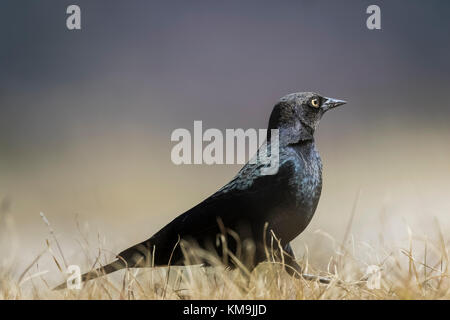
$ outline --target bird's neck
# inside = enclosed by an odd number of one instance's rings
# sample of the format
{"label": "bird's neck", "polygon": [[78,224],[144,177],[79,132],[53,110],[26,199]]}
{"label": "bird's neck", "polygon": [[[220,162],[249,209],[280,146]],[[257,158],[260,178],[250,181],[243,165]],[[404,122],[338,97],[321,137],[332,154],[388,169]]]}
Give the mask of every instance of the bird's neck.
{"label": "bird's neck", "polygon": [[[299,122],[294,126],[284,127],[278,128],[279,140],[279,145],[284,146],[300,144],[305,144],[310,143],[314,144],[314,130],[311,128]],[[267,141],[271,141],[272,131],[269,129],[267,133]]]}
{"label": "bird's neck", "polygon": [[311,140],[304,140],[297,142],[299,143],[290,144],[289,146],[297,152],[305,155],[313,154],[317,154],[318,156],[318,152],[314,141],[313,139]]}

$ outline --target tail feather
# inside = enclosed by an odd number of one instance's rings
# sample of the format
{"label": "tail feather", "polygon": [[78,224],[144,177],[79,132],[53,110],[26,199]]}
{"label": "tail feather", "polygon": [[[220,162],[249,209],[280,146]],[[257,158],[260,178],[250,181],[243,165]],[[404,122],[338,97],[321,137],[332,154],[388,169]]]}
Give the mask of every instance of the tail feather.
{"label": "tail feather", "polygon": [[[81,276],[81,281],[83,282],[97,278],[103,276],[121,269],[126,268],[126,265],[124,261],[120,260],[115,260],[115,261],[107,265],[103,266],[91,271],[87,272]],[[67,282],[65,282],[52,289],[55,290],[61,290],[67,288]]]}

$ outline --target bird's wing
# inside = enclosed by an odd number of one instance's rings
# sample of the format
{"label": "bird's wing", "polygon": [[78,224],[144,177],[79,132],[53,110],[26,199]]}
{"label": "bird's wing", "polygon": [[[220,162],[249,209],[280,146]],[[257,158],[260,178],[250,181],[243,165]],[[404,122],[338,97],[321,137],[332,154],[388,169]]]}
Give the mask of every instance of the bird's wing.
{"label": "bird's wing", "polygon": [[276,202],[281,200],[277,198],[277,194],[285,189],[286,179],[293,175],[294,166],[289,158],[281,163],[278,172],[273,175],[264,175],[260,173],[262,169],[267,168],[267,164],[257,163],[247,163],[229,183],[205,200],[176,218],[153,237],[154,240],[163,239],[167,239],[167,234],[185,236],[195,236],[209,230],[217,227],[219,216],[225,226],[230,225],[238,219],[246,218],[247,215],[254,214],[254,210],[265,209],[264,205],[276,205]]}
{"label": "bird's wing", "polygon": [[[198,238],[199,236],[208,235],[218,229],[218,219],[220,219],[226,227],[234,224],[237,220],[247,218],[251,220],[251,215],[258,211],[264,211],[265,206],[276,205],[276,202],[282,200],[277,199],[277,192],[281,192],[286,178],[292,175],[294,169],[291,161],[283,161],[280,165],[277,173],[273,175],[262,175],[260,171],[269,165],[258,162],[254,163],[248,162],[230,182],[208,198],[176,218],[149,239],[138,245],[148,248],[155,246],[159,248],[159,253],[162,250],[171,250],[180,238]],[[135,247],[131,247],[119,255],[129,256],[129,252]]]}

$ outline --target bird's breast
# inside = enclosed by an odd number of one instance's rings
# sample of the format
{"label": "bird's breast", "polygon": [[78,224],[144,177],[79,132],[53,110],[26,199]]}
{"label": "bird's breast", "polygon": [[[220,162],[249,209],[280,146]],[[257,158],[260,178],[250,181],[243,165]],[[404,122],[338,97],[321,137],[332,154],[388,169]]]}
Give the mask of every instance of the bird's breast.
{"label": "bird's breast", "polygon": [[302,163],[298,166],[297,170],[297,174],[295,175],[296,195],[296,202],[297,207],[304,208],[309,208],[315,211],[317,205],[319,200],[322,186],[322,165],[320,157],[317,152],[317,154],[310,156],[310,158],[302,161]]}
{"label": "bird's breast", "polygon": [[276,211],[274,223],[284,236],[284,240],[289,241],[293,239],[305,229],[311,220],[318,205],[322,187],[322,164],[319,154],[315,149],[313,145],[312,148],[296,150],[287,160],[292,171],[287,182],[286,190],[287,196],[283,206],[279,207]]}

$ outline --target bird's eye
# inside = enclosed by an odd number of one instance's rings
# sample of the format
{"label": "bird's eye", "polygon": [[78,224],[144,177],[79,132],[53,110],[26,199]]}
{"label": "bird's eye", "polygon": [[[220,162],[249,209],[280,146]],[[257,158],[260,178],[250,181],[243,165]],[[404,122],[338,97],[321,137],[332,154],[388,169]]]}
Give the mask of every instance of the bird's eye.
{"label": "bird's eye", "polygon": [[319,107],[319,99],[317,98],[313,98],[310,102],[310,104],[311,106],[316,108]]}

